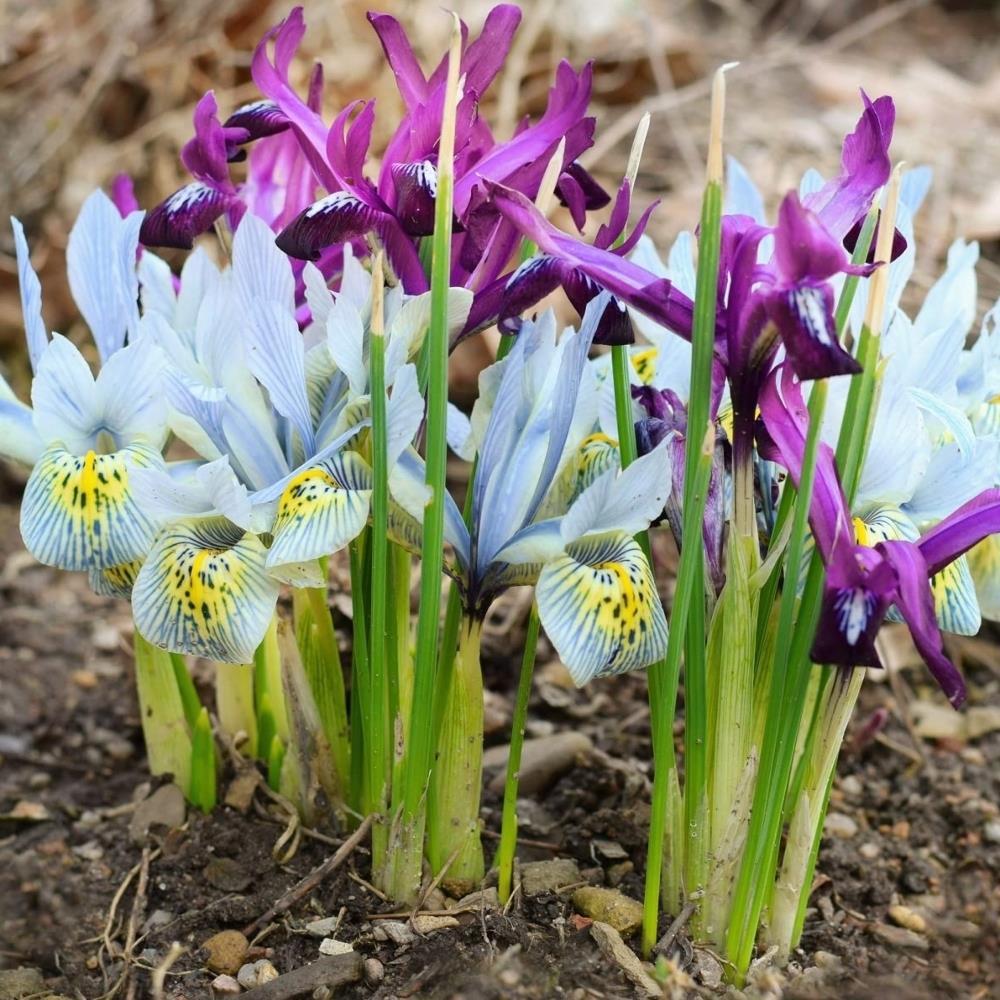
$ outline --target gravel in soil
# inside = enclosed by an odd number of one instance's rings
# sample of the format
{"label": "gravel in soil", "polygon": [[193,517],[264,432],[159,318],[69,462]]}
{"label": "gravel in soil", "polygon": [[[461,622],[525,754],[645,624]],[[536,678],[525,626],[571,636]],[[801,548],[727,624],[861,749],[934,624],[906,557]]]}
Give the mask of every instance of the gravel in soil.
{"label": "gravel in soil", "polygon": [[[314,891],[247,941],[231,934],[227,973],[204,943],[221,932],[245,930],[336,848],[326,841],[305,835],[289,861],[274,860],[286,823],[264,796],[237,795],[208,818],[189,810],[179,827],[175,801],[147,775],[127,654],[131,628],[127,607],[91,595],[83,579],[43,569],[22,553],[13,505],[0,508],[0,996],[100,997],[120,983],[120,996],[150,996],[150,976],[177,941],[183,950],[166,975],[165,997],[208,998],[269,964],[280,975],[350,947],[363,958],[359,979],[336,989],[337,997],[543,998],[628,997],[650,994],[602,955],[587,918],[574,909],[573,893],[587,883],[641,900],[649,794],[649,727],[642,676],[612,679],[575,692],[558,663],[540,665],[529,725],[529,739],[573,730],[591,742],[522,803],[522,864],[564,858],[574,866],[534,866],[533,889],[505,913],[489,906],[490,893],[466,908],[435,894],[426,908],[455,919],[426,921],[419,934],[404,922],[378,919],[392,909],[367,884],[369,858],[363,846]],[[788,970],[759,969],[748,996],[985,998],[1000,995],[1000,732],[916,743],[894,713],[882,738],[843,755],[802,944]],[[719,964],[680,933],[671,951],[674,996],[715,995]],[[488,643],[487,685],[497,722],[487,740],[502,745],[515,678],[516,638]],[[997,704],[1000,685],[995,668],[966,660],[973,705]],[[488,853],[499,827],[500,794],[487,790],[483,813]],[[885,684],[866,684],[858,717],[894,702]]]}

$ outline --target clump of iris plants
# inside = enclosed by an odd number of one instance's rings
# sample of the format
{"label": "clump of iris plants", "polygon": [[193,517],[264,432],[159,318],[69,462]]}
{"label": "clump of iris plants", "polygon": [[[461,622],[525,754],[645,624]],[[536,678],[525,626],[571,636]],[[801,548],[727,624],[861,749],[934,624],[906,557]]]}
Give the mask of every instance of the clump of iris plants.
{"label": "clump of iris plants", "polygon": [[[395,18],[369,15],[399,88],[404,111],[374,170],[370,151],[375,102],[354,101],[328,124],[321,115],[323,70],[315,66],[304,96],[290,78],[305,25],[299,8],[261,40],[251,64],[260,99],[222,116],[211,91],[199,101],[182,159],[193,180],[150,211],[140,212],[125,178],[87,198],[66,247],[70,288],[95,342],[85,353],[43,323],[40,286],[20,223],[13,221],[32,386],[30,408],[0,385],[3,454],[31,467],[20,518],[25,545],[41,563],[87,574],[95,591],[132,601],[137,688],[151,771],[172,776],[201,809],[214,807],[217,740],[254,760],[307,821],[349,825],[373,813],[373,880],[392,899],[412,904],[430,877],[470,890],[495,863],[502,899],[510,898],[517,831],[517,775],[536,644],[543,629],[575,681],[647,669],[655,762],[642,944],[648,954],[661,918],[694,904],[693,931],[723,954],[732,980],[742,981],[758,942],[786,957],[799,941],[837,755],[866,670],[880,666],[877,636],[883,620],[902,621],[951,704],[963,703],[965,683],[944,650],[942,631],[971,634],[1000,611],[997,307],[966,348],[975,312],[976,244],[954,243],[945,272],[912,319],[898,304],[914,261],[913,219],[930,185],[928,170],[892,171],[893,101],[865,96],[833,179],[809,172],[768,220],[760,194],[736,159],[723,164],[724,67],[714,79],[704,200],[663,260],[644,232],[652,205],[633,222],[633,188],[648,120],[640,127],[621,186],[608,193],[578,162],[593,140],[589,69],[560,64],[543,114],[500,141],[482,114],[482,98],[503,67],[521,16],[507,4],[493,9],[475,40],[456,20],[448,53],[427,75]],[[513,585],[535,588],[517,692],[499,853],[485,857],[479,821],[483,726],[481,626],[495,598]],[[471,414],[448,402],[448,354],[466,337],[496,324],[502,333],[496,361],[482,372]],[[650,555],[650,532],[670,532],[681,552],[669,617],[660,596],[668,583]],[[333,557],[350,569],[349,662],[329,605]],[[189,675],[189,656],[215,665],[215,704],[203,705]],[[463,508],[447,491],[447,449],[470,464]],[[580,318],[565,330],[541,301],[561,289]],[[683,677],[685,738],[679,760],[672,732]],[[178,274],[155,253],[159,246],[190,250]],[[558,201],[577,232],[563,232],[548,219]]]}

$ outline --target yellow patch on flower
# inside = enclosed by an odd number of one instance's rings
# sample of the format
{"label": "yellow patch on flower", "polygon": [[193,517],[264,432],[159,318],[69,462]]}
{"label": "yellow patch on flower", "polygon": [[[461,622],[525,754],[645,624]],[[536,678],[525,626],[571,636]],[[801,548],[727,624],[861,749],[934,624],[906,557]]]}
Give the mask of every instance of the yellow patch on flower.
{"label": "yellow patch on flower", "polygon": [[563,514],[580,494],[610,469],[618,468],[620,462],[617,441],[605,434],[600,432],[589,435],[581,442],[577,449],[564,464],[554,484],[537,515],[538,520]]}
{"label": "yellow patch on flower", "polygon": [[631,364],[643,385],[649,385],[655,375],[658,352],[657,348],[652,347],[630,354]]}
{"label": "yellow patch on flower", "polygon": [[71,454],[58,444],[47,449],[34,468],[27,484],[21,514],[21,528],[26,546],[40,562],[71,570],[103,569],[137,560],[148,548],[153,532],[152,525],[133,500],[129,488],[128,464],[145,467],[163,464],[159,452],[143,444],[135,444],[108,454],[99,454],[92,450],[81,456]]}
{"label": "yellow patch on flower", "polygon": [[260,539],[221,517],[188,520],[170,526],[159,534],[135,584],[132,597],[137,628],[150,643],[176,651],[188,652],[227,662],[249,662],[268,625],[278,593],[278,584],[264,570],[266,550]]}
{"label": "yellow patch on flower", "polygon": [[539,577],[536,591],[541,621],[576,683],[581,684],[595,676],[643,668],[664,654],[668,627],[648,562],[636,540],[622,532],[610,532],[569,544],[564,555],[546,564]]}
{"label": "yellow patch on flower", "polygon": [[938,623],[942,630],[960,635],[975,635],[981,626],[981,615],[967,557],[963,556],[941,569],[930,581]]}
{"label": "yellow patch on flower", "polygon": [[274,540],[266,561],[269,567],[308,561],[336,552],[359,534],[368,518],[372,486],[372,473],[366,462],[356,452],[344,452],[300,473],[289,482],[279,500],[273,531]]}
{"label": "yellow patch on flower", "polygon": [[969,564],[981,610],[983,616],[991,620],[1000,620],[1000,535],[991,535],[972,548],[967,554]]}
{"label": "yellow patch on flower", "polygon": [[142,566],[142,560],[136,560],[131,562],[96,570],[90,570],[90,583],[93,590],[100,595],[126,598],[130,597],[135,580]]}

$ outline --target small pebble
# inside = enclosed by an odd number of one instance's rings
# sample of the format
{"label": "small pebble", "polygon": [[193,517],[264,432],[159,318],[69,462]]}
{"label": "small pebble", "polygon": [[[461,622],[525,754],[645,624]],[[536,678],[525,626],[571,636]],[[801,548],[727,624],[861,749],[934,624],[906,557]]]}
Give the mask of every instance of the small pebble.
{"label": "small pebble", "polygon": [[237,977],[239,985],[246,989],[252,989],[274,980],[278,978],[278,971],[268,959],[262,959],[255,962],[244,964],[239,970]]}
{"label": "small pebble", "polygon": [[241,892],[249,886],[253,877],[238,862],[231,858],[214,858],[204,868],[202,874],[205,879],[210,885],[223,891],[236,893]]}
{"label": "small pebble", "polygon": [[824,969],[833,969],[837,968],[842,964],[840,957],[828,951],[823,950],[819,950],[814,953],[813,959],[817,967]]}
{"label": "small pebble", "polygon": [[967,920],[956,919],[947,921],[942,924],[943,933],[949,938],[963,940],[974,940],[980,937],[982,933],[982,929],[979,925]]}
{"label": "small pebble", "polygon": [[885,943],[894,948],[923,951],[929,948],[927,939],[921,935],[902,927],[896,927],[888,924],[878,923],[871,926],[871,930],[874,935]]}
{"label": "small pebble", "polygon": [[888,908],[888,914],[890,919],[899,926],[921,934],[926,933],[927,927],[925,919],[918,913],[904,905],[893,905]]}
{"label": "small pebble", "polygon": [[845,839],[852,839],[858,833],[858,826],[855,820],[843,813],[832,812],[827,815],[824,826],[824,832],[829,836]]}
{"label": "small pebble", "polygon": [[457,918],[447,915],[419,914],[412,919],[413,930],[419,935],[424,936],[437,931],[459,926],[459,922]]}
{"label": "small pebble", "polygon": [[376,958],[367,958],[363,964],[363,973],[366,983],[370,986],[376,986],[383,980],[385,973],[383,963]]}
{"label": "small pebble", "polygon": [[139,803],[133,812],[129,827],[130,834],[133,841],[139,844],[143,844],[151,827],[162,826],[172,829],[182,825],[185,819],[186,809],[183,793],[177,785],[169,784],[160,787],[150,796]]}
{"label": "small pebble", "polygon": [[983,839],[990,843],[1000,844],[1000,821],[993,820],[984,824],[983,833]]}
{"label": "small pebble", "polygon": [[625,895],[618,890],[592,886],[586,886],[573,893],[572,901],[575,908],[581,913],[593,919],[607,924],[623,935],[631,934],[641,925],[643,917],[643,908],[640,902]]}
{"label": "small pebble", "polygon": [[870,861],[878,858],[881,853],[881,849],[877,844],[870,842],[866,842],[859,847],[859,854],[866,860]]}
{"label": "small pebble", "polygon": [[389,940],[398,945],[406,945],[412,943],[417,939],[413,929],[405,923],[398,921],[379,921],[375,929],[375,936],[379,938],[379,930],[384,936],[381,940]]}
{"label": "small pebble", "polygon": [[554,892],[580,881],[580,869],[574,860],[562,858],[526,863],[521,866],[521,880],[523,892],[527,896],[534,896],[544,892]]}
{"label": "small pebble", "polygon": [[319,945],[319,954],[331,956],[353,953],[354,949],[351,943],[342,941],[332,938],[325,938]]}
{"label": "small pebble", "polygon": [[219,975],[212,981],[211,986],[213,993],[220,996],[231,996],[238,995],[241,991],[241,987],[238,981],[229,975]]}
{"label": "small pebble", "polygon": [[845,795],[855,797],[860,797],[863,791],[863,785],[856,775],[846,775],[840,782],[840,788]]}
{"label": "small pebble", "polygon": [[324,938],[330,937],[336,930],[339,925],[339,919],[335,916],[331,916],[311,921],[305,925],[306,932],[315,937]]}

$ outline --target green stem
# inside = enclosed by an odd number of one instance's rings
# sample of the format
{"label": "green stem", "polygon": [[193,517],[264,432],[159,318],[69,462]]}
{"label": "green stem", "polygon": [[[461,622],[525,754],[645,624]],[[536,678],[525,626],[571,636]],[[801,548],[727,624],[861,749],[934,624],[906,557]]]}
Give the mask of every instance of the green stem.
{"label": "green stem", "polygon": [[480,652],[481,621],[467,616],[462,621],[457,652],[451,676],[449,695],[438,742],[438,756],[432,773],[427,823],[427,855],[435,876],[446,870],[449,881],[462,884],[465,891],[471,891],[484,875],[484,861],[480,833],[480,803],[482,768],[483,692]]}
{"label": "green stem", "polygon": [[637,458],[637,448],[634,429],[629,368],[630,360],[627,346],[616,345],[611,348],[614,391],[619,449],[623,470]]}
{"label": "green stem", "polygon": [[201,702],[187,666],[186,659],[183,654],[171,652],[170,656],[178,689],[183,703],[185,715],[189,727],[193,728],[200,715],[202,707]]}
{"label": "green stem", "polygon": [[[343,672],[338,643],[327,599],[327,589],[323,588],[304,588],[309,605],[317,649],[320,655],[320,662],[312,661],[314,670],[310,676],[310,682],[315,676],[317,689],[323,694],[321,716],[331,716],[328,735],[334,767],[343,789],[349,773],[349,728]],[[317,666],[322,668],[322,680],[317,675]]]}
{"label": "green stem", "polygon": [[511,893],[514,860],[518,831],[517,800],[520,768],[528,706],[532,685],[532,678],[540,623],[537,606],[533,604],[528,622],[518,687],[512,722],[511,737],[504,793],[500,841],[497,857],[499,895],[502,904],[506,905]]}
{"label": "green stem", "polygon": [[242,731],[246,738],[242,748],[248,757],[252,757],[258,753],[257,728],[254,698],[254,671],[249,665],[217,662],[215,666],[216,682],[216,702],[219,724],[223,732],[232,738]]}
{"label": "green stem", "polygon": [[431,494],[423,518],[420,605],[417,630],[415,678],[408,753],[399,796],[393,788],[395,813],[398,801],[400,815],[399,836],[386,873],[386,889],[393,898],[408,901],[415,898],[420,885],[422,850],[426,820],[426,798],[435,733],[431,730],[436,686],[449,678],[439,677],[438,660],[443,563],[447,444],[446,437],[448,381],[448,300],[450,283],[453,206],[455,120],[462,41],[460,27],[455,19],[448,61],[440,141],[431,270],[431,317],[425,349],[428,369],[427,389],[426,482]]}
{"label": "green stem", "polygon": [[366,595],[369,589],[366,571],[366,552],[370,547],[367,542],[370,533],[366,530],[350,544],[349,551],[353,617],[351,726],[351,802],[356,812],[365,815],[372,811],[370,795],[370,774],[368,748],[372,723],[369,714],[372,703],[365,693],[370,690],[370,669]]}
{"label": "green stem", "polygon": [[[281,657],[277,632],[278,619],[275,613],[263,641],[254,653],[254,686],[255,700],[258,707],[258,732],[261,728],[259,714],[266,695],[273,719],[274,731],[283,741],[287,739],[289,734],[283,684]],[[258,739],[261,756],[269,754],[269,744]]]}
{"label": "green stem", "polygon": [[186,796],[190,798],[192,746],[191,737],[173,667],[169,653],[147,642],[136,630],[133,639],[136,681],[141,720],[150,771],[153,775],[170,774]]}
{"label": "green stem", "polygon": [[[216,802],[216,766],[215,747],[207,708],[202,708],[193,728],[190,800],[198,808],[206,814],[214,809]],[[249,668],[243,667],[244,672],[249,673]]]}

